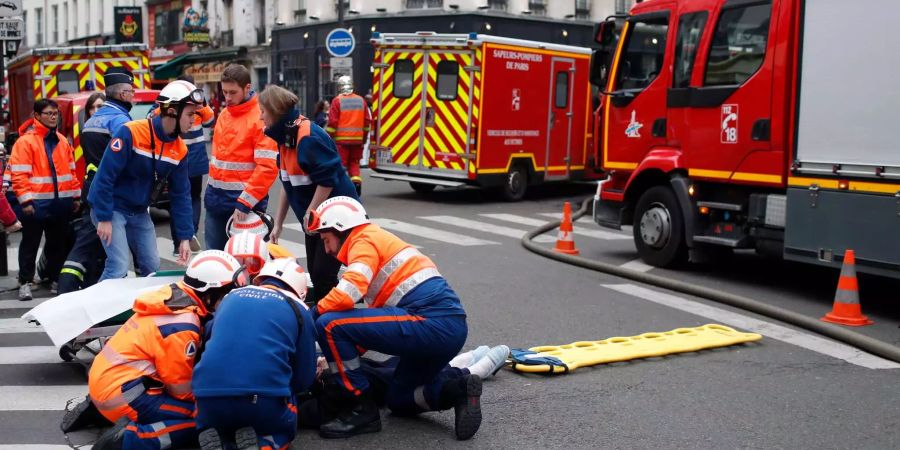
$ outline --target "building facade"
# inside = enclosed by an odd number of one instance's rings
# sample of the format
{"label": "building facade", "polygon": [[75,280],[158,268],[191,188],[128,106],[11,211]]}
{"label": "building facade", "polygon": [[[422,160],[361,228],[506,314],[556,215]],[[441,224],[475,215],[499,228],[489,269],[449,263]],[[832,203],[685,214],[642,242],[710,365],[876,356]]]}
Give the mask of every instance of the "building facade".
{"label": "building facade", "polygon": [[[25,22],[25,35],[20,47],[47,47],[73,45],[94,45],[112,42],[115,31],[113,7],[118,6],[144,6],[143,0],[23,0],[23,18]],[[142,29],[145,42],[147,38],[147,21],[146,8],[144,8]]]}

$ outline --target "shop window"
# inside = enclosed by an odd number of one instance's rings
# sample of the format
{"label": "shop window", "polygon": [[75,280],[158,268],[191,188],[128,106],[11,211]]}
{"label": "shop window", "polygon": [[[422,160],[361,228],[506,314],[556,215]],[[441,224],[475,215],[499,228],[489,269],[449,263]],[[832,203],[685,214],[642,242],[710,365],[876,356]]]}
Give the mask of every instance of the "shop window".
{"label": "shop window", "polygon": [[741,85],[760,68],[765,57],[770,20],[771,2],[725,9],[720,15],[711,44],[705,75],[705,86],[723,85]]}
{"label": "shop window", "polygon": [[394,61],[393,96],[399,98],[408,98],[412,96],[414,81],[414,64],[412,60],[406,59]]}
{"label": "shop window", "polygon": [[454,61],[440,61],[437,66],[437,98],[441,100],[453,100],[457,99],[459,75],[459,64]]}

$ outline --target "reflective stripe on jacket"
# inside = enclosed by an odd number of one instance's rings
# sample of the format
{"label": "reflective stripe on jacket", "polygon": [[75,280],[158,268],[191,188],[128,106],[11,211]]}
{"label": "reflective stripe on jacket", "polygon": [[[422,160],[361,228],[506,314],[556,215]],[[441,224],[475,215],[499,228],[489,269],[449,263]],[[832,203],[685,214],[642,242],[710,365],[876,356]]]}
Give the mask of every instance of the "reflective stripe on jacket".
{"label": "reflective stripe on jacket", "polygon": [[347,266],[337,286],[330,291],[318,304],[318,311],[322,313],[352,309],[356,303],[364,300],[369,307],[396,306],[401,303],[405,295],[426,280],[441,276],[433,262],[429,258],[407,243],[375,224],[369,224],[353,228],[336,258]]}
{"label": "reflective stripe on jacket", "polygon": [[238,209],[248,213],[252,209],[265,210],[268,191],[278,175],[277,162],[277,144],[264,134],[264,126],[261,120],[257,96],[254,95],[251,99],[239,105],[229,106],[220,115],[215,126],[207,189],[204,201],[206,209],[221,213],[225,213]]}
{"label": "reflective stripe on jacket", "polygon": [[135,301],[133,309],[135,313],[114,335],[105,345],[93,362],[89,374],[89,391],[91,399],[105,417],[113,421],[126,415],[130,409],[128,403],[145,391],[145,385],[158,385],[173,397],[185,401],[193,401],[191,382],[195,357],[199,348],[202,332],[200,318],[208,314],[202,303],[190,289],[179,282],[142,295]]}
{"label": "reflective stripe on jacket", "polygon": [[337,143],[342,144],[359,145],[363,144],[365,135],[368,133],[371,121],[371,114],[364,100],[360,95],[352,94],[341,94],[333,99],[329,112],[327,131]]}
{"label": "reflective stripe on jacket", "polygon": [[[63,135],[54,130],[55,136],[48,135],[51,131],[36,120],[32,128],[16,141],[13,147],[7,169],[10,175],[11,186],[19,203],[24,206],[33,201],[36,208],[50,207],[53,202],[65,209],[62,204],[68,205],[68,212],[74,199],[79,199],[81,195],[81,182],[75,175],[74,150]],[[48,157],[48,145],[52,146],[52,157]]]}

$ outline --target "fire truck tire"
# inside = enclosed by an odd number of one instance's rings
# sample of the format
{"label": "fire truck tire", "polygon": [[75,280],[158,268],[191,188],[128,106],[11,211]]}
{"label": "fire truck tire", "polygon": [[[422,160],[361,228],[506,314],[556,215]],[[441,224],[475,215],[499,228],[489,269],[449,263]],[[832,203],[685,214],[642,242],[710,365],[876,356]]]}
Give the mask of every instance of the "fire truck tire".
{"label": "fire truck tire", "polygon": [[511,202],[516,202],[521,200],[524,196],[526,192],[528,183],[528,172],[526,168],[521,165],[514,165],[507,174],[505,181],[500,191],[504,200]]}
{"label": "fire truck tire", "polygon": [[425,195],[430,193],[434,191],[436,187],[435,185],[425,183],[415,182],[410,182],[410,187],[417,193],[421,195]]}
{"label": "fire truck tire", "polygon": [[633,235],[638,253],[645,262],[655,267],[670,267],[679,265],[687,260],[687,247],[685,242],[684,221],[682,212],[674,192],[668,186],[655,186],[646,191],[638,200],[635,211],[635,220],[633,228]]}

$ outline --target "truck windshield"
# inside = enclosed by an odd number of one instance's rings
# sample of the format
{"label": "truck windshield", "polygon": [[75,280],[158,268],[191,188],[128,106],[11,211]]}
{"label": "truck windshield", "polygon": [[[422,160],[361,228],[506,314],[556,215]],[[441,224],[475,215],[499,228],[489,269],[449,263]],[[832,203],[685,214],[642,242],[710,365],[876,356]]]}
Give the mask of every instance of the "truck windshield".
{"label": "truck windshield", "polygon": [[657,17],[650,19],[642,19],[638,18],[630,20],[630,27],[619,65],[615,90],[641,90],[645,88],[658,76],[662,69],[668,29],[668,17]]}

